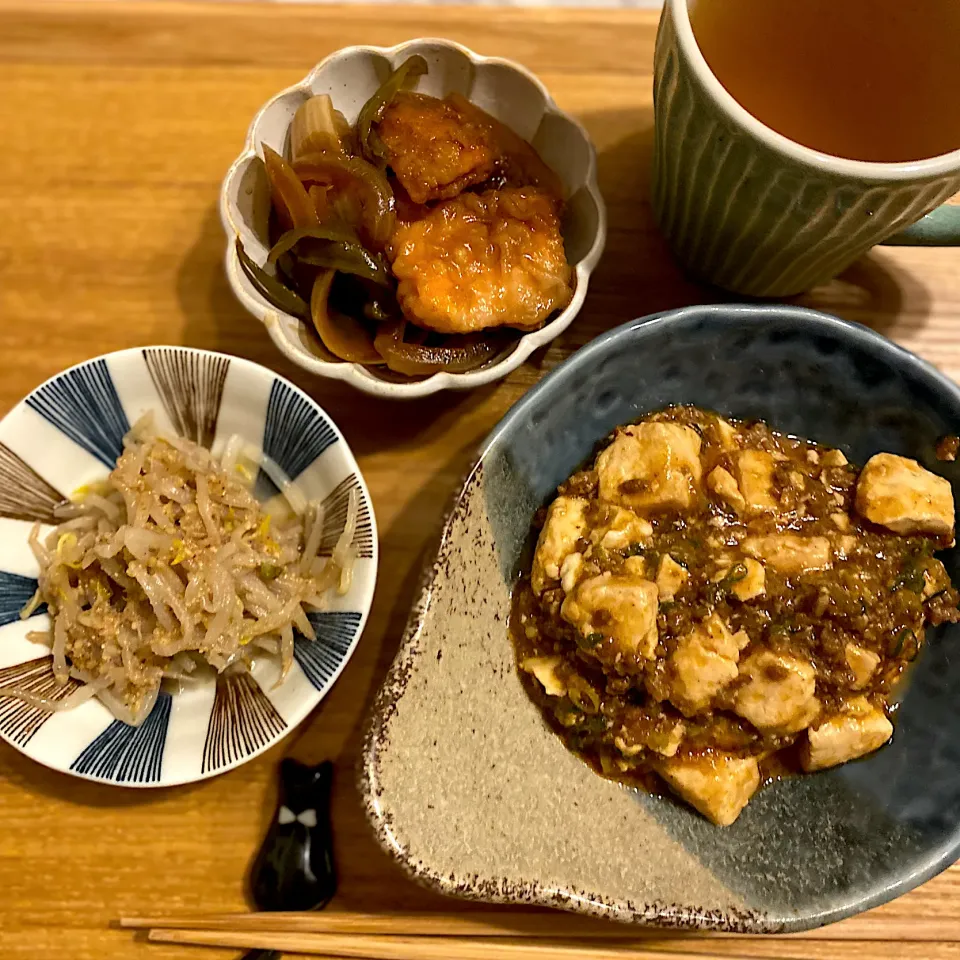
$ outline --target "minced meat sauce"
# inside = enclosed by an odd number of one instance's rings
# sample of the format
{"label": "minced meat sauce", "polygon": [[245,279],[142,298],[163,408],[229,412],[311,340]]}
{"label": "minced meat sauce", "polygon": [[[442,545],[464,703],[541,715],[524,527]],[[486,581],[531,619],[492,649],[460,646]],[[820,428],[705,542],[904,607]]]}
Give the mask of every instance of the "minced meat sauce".
{"label": "minced meat sauce", "polygon": [[568,745],[606,776],[655,789],[664,784],[719,825],[734,821],[762,781],[791,769],[818,770],[866,755],[891,736],[891,696],[901,675],[923,647],[925,626],[959,619],[958,594],[934,552],[954,542],[954,505],[950,483],[905,458],[879,453],[859,471],[840,451],[776,433],[762,422],[737,422],[691,407],[672,407],[616,431],[589,467],[573,475],[537,519],[540,532],[532,569],[516,588],[512,628],[521,675],[531,696]]}

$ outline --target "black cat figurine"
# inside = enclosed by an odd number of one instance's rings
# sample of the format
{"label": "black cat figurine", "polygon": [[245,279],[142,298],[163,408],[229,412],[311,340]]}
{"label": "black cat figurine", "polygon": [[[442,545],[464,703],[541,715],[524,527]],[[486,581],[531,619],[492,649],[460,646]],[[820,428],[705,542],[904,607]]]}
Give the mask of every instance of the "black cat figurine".
{"label": "black cat figurine", "polygon": [[333,766],[328,760],[312,768],[291,759],[284,759],[280,766],[281,785],[277,812],[251,870],[250,889],[255,906],[262,911],[305,911],[323,909],[335,894],[337,882],[333,853],[330,807]]}

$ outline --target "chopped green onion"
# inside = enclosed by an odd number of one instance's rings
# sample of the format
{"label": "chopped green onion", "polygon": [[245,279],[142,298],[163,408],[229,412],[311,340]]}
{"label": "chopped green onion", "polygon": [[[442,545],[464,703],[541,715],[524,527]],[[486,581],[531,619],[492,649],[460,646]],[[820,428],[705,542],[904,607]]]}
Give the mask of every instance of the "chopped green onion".
{"label": "chopped green onion", "polygon": [[911,629],[907,628],[900,631],[891,643],[888,653],[892,657],[896,657],[900,655],[903,650],[905,642],[908,636],[915,639],[915,635]]}
{"label": "chopped green onion", "polygon": [[280,576],[282,572],[282,568],[274,563],[265,562],[260,564],[259,571],[261,578],[265,580],[273,580]]}
{"label": "chopped green onion", "polygon": [[575,706],[586,714],[594,714],[598,712],[600,705],[600,700],[599,696],[593,688],[588,684],[581,681],[583,685],[573,682],[568,686],[568,697]]}
{"label": "chopped green onion", "polygon": [[729,586],[742,580],[747,576],[748,571],[744,563],[737,563],[732,566],[720,582],[719,586]]}
{"label": "chopped green onion", "polygon": [[595,734],[604,732],[607,728],[608,724],[607,718],[598,714],[593,716],[586,716],[576,723],[577,730],[587,733]]}

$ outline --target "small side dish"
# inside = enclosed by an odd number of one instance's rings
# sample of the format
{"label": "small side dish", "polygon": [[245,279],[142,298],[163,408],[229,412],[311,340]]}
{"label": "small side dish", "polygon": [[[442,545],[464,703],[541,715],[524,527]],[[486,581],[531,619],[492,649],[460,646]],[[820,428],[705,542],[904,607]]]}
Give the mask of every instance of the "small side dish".
{"label": "small side dish", "polygon": [[763,422],[736,422],[693,407],[672,407],[617,430],[589,466],[569,477],[543,515],[532,569],[515,590],[512,629],[519,667],[529,693],[566,744],[608,777],[655,789],[662,783],[719,826],[731,824],[763,782],[791,772],[822,770],[868,754],[888,742],[897,683],[923,647],[926,626],[960,620],[959,597],[935,551],[954,544],[954,502],[950,483],[907,458],[879,452],[859,470],[840,451],[777,433]]}
{"label": "small side dish", "polygon": [[[351,583],[358,504],[355,489],[348,496],[344,529],[330,556],[318,555],[325,523],[321,503],[307,500],[271,458],[231,437],[220,460],[190,439],[157,433],[148,414],[125,437],[123,454],[106,481],[82,489],[54,511],[62,522],[41,541],[39,522],[31,530],[30,543],[40,568],[37,593],[21,613],[24,619],[45,603],[52,618],[51,630],[28,633],[28,638],[52,648],[54,677],[64,687],[72,680],[83,683],[66,697],[43,697],[14,685],[0,686],[0,694],[52,712],[70,709],[96,695],[122,722],[138,727],[151,712],[164,680],[190,682],[206,675],[246,672],[256,657],[279,657],[281,683],[293,663],[294,631],[313,641],[316,635],[306,612],[327,609],[332,595],[346,593]],[[262,505],[253,494],[254,482],[262,469],[283,494]]]}
{"label": "small side dish", "polygon": [[267,269],[253,262],[237,239],[237,256],[249,279],[269,302],[313,328],[324,359],[364,364],[399,379],[425,377],[439,371],[462,372],[483,366],[511,347],[519,331],[537,330],[572,300],[573,272],[567,261],[561,227],[564,199],[561,182],[532,146],[500,122],[455,92],[441,99],[410,90],[427,70],[425,58],[415,54],[402,63],[361,109],[356,124],[351,127],[328,95],[314,95],[299,107],[291,125],[287,158],[263,144],[263,158],[271,191],[270,248]]}

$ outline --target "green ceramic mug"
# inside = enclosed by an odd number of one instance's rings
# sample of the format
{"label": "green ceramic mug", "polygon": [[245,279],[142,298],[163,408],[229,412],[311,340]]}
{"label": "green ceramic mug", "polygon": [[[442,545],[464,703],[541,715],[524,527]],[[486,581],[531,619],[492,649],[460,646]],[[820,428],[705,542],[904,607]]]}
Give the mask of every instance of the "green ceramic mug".
{"label": "green ceramic mug", "polygon": [[960,189],[960,150],[927,160],[902,163],[875,163],[836,158],[800,145],[768,128],[740,106],[711,72],[695,40],[688,10],[695,0],[666,0],[657,38],[654,75],[655,141],[653,184],[654,209],[661,228],[682,264],[693,274],[730,291],[750,296],[779,298],[794,295],[829,280],[877,243],[960,245],[960,207],[940,205]]}

